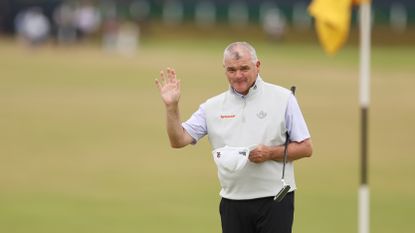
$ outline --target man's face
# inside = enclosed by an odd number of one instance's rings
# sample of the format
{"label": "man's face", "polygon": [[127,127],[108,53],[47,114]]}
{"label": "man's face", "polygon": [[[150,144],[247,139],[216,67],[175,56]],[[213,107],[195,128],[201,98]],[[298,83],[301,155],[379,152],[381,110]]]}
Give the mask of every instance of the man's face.
{"label": "man's face", "polygon": [[254,64],[252,61],[249,53],[244,51],[244,53],[240,53],[241,56],[237,58],[233,56],[224,59],[224,63],[225,73],[232,88],[237,92],[244,95],[248,94],[250,88],[254,83],[259,72],[260,62],[258,61]]}

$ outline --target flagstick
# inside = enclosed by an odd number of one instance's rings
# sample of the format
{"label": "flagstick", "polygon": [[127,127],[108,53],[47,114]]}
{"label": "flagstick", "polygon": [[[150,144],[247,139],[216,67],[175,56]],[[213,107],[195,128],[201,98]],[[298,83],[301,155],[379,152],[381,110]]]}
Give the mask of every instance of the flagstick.
{"label": "flagstick", "polygon": [[361,176],[359,192],[359,199],[358,206],[359,204],[358,231],[360,233],[369,233],[369,202],[368,169],[368,148],[367,144],[368,140],[368,112],[369,106],[370,84],[370,52],[371,14],[371,5],[369,0],[360,5],[360,78],[360,96],[361,118]]}

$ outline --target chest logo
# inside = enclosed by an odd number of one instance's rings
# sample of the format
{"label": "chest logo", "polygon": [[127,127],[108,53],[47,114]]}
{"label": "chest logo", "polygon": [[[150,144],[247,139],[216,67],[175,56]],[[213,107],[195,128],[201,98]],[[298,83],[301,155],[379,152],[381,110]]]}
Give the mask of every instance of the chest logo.
{"label": "chest logo", "polygon": [[222,119],[227,119],[234,118],[237,116],[233,114],[231,115],[220,115],[221,120]]}
{"label": "chest logo", "polygon": [[256,114],[256,116],[260,119],[264,119],[267,115],[267,113],[261,110],[261,111]]}

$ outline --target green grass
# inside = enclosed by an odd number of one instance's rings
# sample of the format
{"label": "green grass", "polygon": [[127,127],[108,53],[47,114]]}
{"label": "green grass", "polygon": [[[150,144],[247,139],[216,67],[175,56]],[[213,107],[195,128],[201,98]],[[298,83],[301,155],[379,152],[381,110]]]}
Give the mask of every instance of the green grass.
{"label": "green grass", "polygon": [[[164,41],[160,40],[145,40],[136,57],[130,58],[103,53],[97,47],[47,48],[30,51],[10,41],[0,41],[0,232],[14,233],[131,232],[207,233],[220,232],[218,184],[215,166],[210,157],[210,148],[206,138],[194,146],[178,150],[170,149],[164,127],[164,109],[154,83],[160,69],[168,66],[175,67],[182,84],[181,113],[184,120],[206,99],[224,90],[227,86],[221,65],[223,49],[229,41],[207,40]],[[358,49],[352,46],[345,47],[336,57],[326,57],[317,44],[275,44],[259,41],[255,45],[262,63],[261,74],[265,80],[288,87],[294,83],[298,88],[297,96],[311,132],[315,150],[312,158],[296,161],[297,192],[294,232],[320,233],[325,232],[348,233],[357,231],[357,198],[359,159]],[[413,184],[415,159],[411,145],[415,128],[414,56],[415,47],[373,47],[369,150],[370,156],[371,227],[373,232],[384,233],[394,232],[411,233],[415,226],[412,221],[415,204],[415,188]]]}

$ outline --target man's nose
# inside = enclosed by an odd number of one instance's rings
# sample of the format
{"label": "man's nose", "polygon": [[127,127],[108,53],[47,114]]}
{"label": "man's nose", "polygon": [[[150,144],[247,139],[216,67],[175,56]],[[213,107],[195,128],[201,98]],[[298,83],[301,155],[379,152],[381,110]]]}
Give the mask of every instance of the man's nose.
{"label": "man's nose", "polygon": [[236,75],[237,77],[241,77],[243,73],[241,70],[236,70]]}

